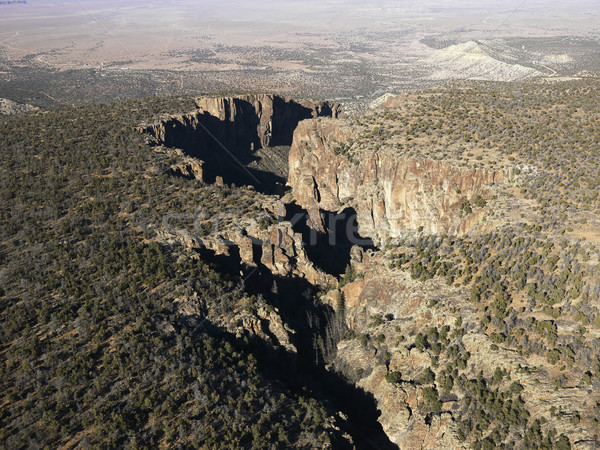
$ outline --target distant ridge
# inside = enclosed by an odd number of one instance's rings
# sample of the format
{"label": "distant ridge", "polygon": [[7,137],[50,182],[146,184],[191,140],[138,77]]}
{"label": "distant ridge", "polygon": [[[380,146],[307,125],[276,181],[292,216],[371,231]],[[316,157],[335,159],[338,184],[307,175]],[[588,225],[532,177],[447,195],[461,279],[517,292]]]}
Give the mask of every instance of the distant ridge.
{"label": "distant ridge", "polygon": [[430,77],[437,80],[450,79],[464,79],[498,81],[519,81],[529,78],[544,75],[535,69],[516,64],[510,64],[496,59],[491,56],[475,41],[468,41],[464,43],[449,46],[434,53],[422,62],[432,70]]}
{"label": "distant ridge", "polygon": [[0,98],[0,115],[10,115],[28,111],[37,110],[38,108],[28,104],[24,104],[18,103],[8,99]]}

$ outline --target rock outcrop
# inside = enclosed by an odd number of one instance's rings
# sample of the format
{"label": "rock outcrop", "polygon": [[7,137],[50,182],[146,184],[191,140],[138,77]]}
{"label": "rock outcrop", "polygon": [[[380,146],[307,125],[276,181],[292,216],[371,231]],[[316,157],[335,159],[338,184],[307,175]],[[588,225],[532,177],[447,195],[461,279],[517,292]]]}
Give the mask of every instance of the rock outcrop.
{"label": "rock outcrop", "polygon": [[[266,342],[270,342],[274,347],[280,347],[293,354],[297,353],[297,349],[292,342],[295,331],[282,321],[279,311],[275,308],[270,308],[262,305],[254,312],[250,312],[247,308],[236,315],[234,320],[229,323],[227,328],[231,332],[235,333],[238,338],[248,335],[257,337]],[[246,303],[249,301],[245,299]]]}
{"label": "rock outcrop", "polygon": [[[203,174],[204,181],[213,182],[217,176],[222,176],[227,183],[246,184],[253,184],[264,181],[257,171],[247,166],[261,157],[254,153],[259,149],[278,146],[290,146],[294,131],[299,122],[305,119],[324,116],[337,117],[341,110],[340,104],[323,101],[296,101],[274,95],[259,94],[220,98],[203,98],[196,101],[198,109],[190,113],[169,117],[157,123],[141,127],[140,131],[148,134],[153,142],[166,147],[180,149],[187,155],[201,160],[206,163]],[[277,178],[277,182],[286,182]]]}
{"label": "rock outcrop", "polygon": [[361,380],[357,385],[375,395],[381,415],[378,419],[390,440],[402,449],[410,450],[431,449],[462,449],[468,447],[460,442],[456,436],[454,421],[450,412],[443,412],[438,415],[428,417],[419,411],[419,405],[423,403],[423,395],[419,388],[409,383],[391,384],[384,380],[387,372],[385,366],[377,366],[369,376]]}
{"label": "rock outcrop", "polygon": [[490,196],[490,185],[505,181],[503,172],[458,167],[449,162],[401,157],[392,149],[382,148],[376,151],[365,151],[352,157],[336,152],[337,145],[352,137],[352,131],[339,125],[338,121],[324,119],[301,122],[295,132],[289,159],[290,168],[288,184],[292,187],[294,199],[304,208],[311,211],[317,206],[322,210],[337,211],[350,207],[356,210],[360,234],[375,239],[382,239],[399,236],[403,230],[423,227],[424,232],[439,233],[464,234],[485,215],[485,210],[480,208],[467,214],[460,206],[478,196]]}
{"label": "rock outcrop", "polygon": [[[291,222],[282,220],[272,224],[265,228],[258,224],[254,219],[248,223],[238,222],[231,228],[218,233],[201,236],[188,229],[164,224],[157,232],[160,241],[171,244],[177,243],[191,249],[208,249],[216,255],[235,257],[238,264],[250,267],[261,267],[267,270],[273,275],[281,277],[295,277],[304,279],[309,283],[316,286],[328,287],[336,284],[336,278],[324,272],[314,265],[306,251],[305,245],[301,234],[294,231]],[[275,204],[274,209],[284,206]]]}
{"label": "rock outcrop", "polygon": [[291,145],[293,133],[298,123],[307,118],[324,116],[337,117],[341,109],[340,104],[327,102],[297,101],[274,95],[259,94],[225,98],[204,98],[198,101],[198,115],[207,115],[217,118],[232,132],[230,136],[234,138],[236,144],[240,143],[245,146],[249,143],[254,148],[261,148],[282,145]]}
{"label": "rock outcrop", "polygon": [[179,176],[190,179],[195,179],[200,181],[204,181],[203,170],[204,161],[185,156],[181,156],[182,161],[179,163],[171,166],[172,173],[177,176]]}
{"label": "rock outcrop", "polygon": [[[440,330],[445,326],[452,330],[457,329],[456,318],[460,318],[461,335],[458,346],[464,354],[469,354],[468,364],[461,371],[465,379],[475,379],[481,374],[492,380],[498,367],[510,373],[510,377],[495,387],[506,391],[514,381],[523,389],[522,396],[533,418],[550,417],[552,409],[564,408],[567,417],[588,409],[593,386],[576,381],[564,389],[555,389],[557,379],[563,371],[552,367],[545,357],[523,354],[505,345],[499,345],[496,351],[489,350],[494,342],[481,326],[476,309],[462,286],[448,285],[441,277],[424,282],[413,279],[409,273],[388,268],[389,259],[380,252],[371,255],[365,254],[362,263],[354,262],[355,267],[362,277],[342,287],[345,322],[355,336],[371,336],[370,340],[361,343],[360,339],[348,339],[339,341],[334,365],[359,386],[374,396],[381,414],[378,419],[389,439],[403,449],[440,448],[448,449],[469,448],[468,442],[460,442],[459,422],[465,418],[464,399],[465,393],[460,390],[444,393],[439,376],[435,382],[441,404],[439,413],[431,414],[424,407],[423,382],[414,380],[421,380],[424,369],[430,367],[439,375],[447,365],[448,358],[438,360],[439,366],[434,366],[431,349],[418,349],[410,337],[435,327]],[[559,434],[570,436],[574,448],[589,449],[597,439],[595,435],[597,428],[569,420],[561,420],[552,424]],[[338,291],[334,290],[324,295],[324,302],[335,306]],[[401,381],[388,382],[385,377],[390,372],[401,374]],[[514,369],[533,366],[533,375],[530,371]],[[435,300],[436,306],[432,307],[430,300]]]}
{"label": "rock outcrop", "polygon": [[[452,323],[454,318],[427,307],[427,299],[435,295],[442,297],[456,295],[456,288],[439,283],[434,288],[413,280],[408,274],[389,270],[385,265],[385,259],[378,253],[357,266],[364,277],[342,287],[345,303],[345,316],[348,327],[356,334],[367,333],[376,336],[379,332],[386,336],[382,346],[362,345],[358,339],[344,340],[338,343],[335,365],[350,377],[357,378],[356,384],[374,396],[381,414],[378,419],[390,440],[402,449],[419,449],[438,448],[449,449],[468,448],[457,438],[455,399],[444,399],[440,413],[430,415],[423,407],[424,400],[422,386],[409,380],[419,379],[424,369],[432,365],[429,354],[404,345],[393,338],[399,329],[408,335],[412,331]],[[392,383],[386,380],[387,371],[402,373],[402,381]],[[370,322],[373,316],[389,317],[376,328]],[[326,301],[331,302],[337,293],[333,292],[327,294]],[[384,359],[386,351],[389,351],[389,359]]]}
{"label": "rock outcrop", "polygon": [[292,342],[295,331],[284,323],[277,308],[267,306],[263,301],[252,308],[247,307],[250,301],[247,297],[242,299],[238,309],[233,317],[227,318],[214,315],[211,318],[211,311],[207,308],[206,302],[193,290],[190,295],[179,297],[174,302],[180,314],[194,326],[199,326],[207,319],[214,321],[225,327],[229,332],[234,333],[237,337],[252,336],[269,343],[276,348],[282,348],[291,353],[297,353],[297,349]]}

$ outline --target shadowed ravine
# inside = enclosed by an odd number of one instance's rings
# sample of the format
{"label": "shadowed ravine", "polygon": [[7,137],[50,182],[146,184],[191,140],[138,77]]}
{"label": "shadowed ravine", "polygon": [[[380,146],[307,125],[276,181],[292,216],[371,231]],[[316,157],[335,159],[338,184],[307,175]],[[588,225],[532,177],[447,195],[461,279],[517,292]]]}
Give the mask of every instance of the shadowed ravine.
{"label": "shadowed ravine", "polygon": [[[228,256],[221,255],[215,256],[213,252],[208,250],[201,250],[202,259],[213,262],[218,270],[232,275],[239,275],[240,269],[245,276],[244,287],[246,292],[251,295],[261,295],[269,305],[277,308],[282,319],[295,332],[289,336],[297,351],[296,355],[281,348],[276,349],[257,338],[246,344],[229,334],[229,338],[239,346],[250,345],[258,348],[253,353],[258,355],[260,367],[265,376],[278,380],[291,390],[300,394],[308,390],[327,407],[330,414],[334,415],[339,411],[347,418],[343,424],[343,430],[352,436],[357,448],[388,449],[398,448],[387,437],[377,419],[380,414],[373,396],[352,384],[341,375],[327,368],[324,360],[326,356],[313,344],[320,338],[327,339],[326,332],[329,322],[337,319],[332,308],[319,302],[315,298],[318,288],[301,278],[275,276],[265,267],[261,265],[256,269],[243,266],[237,253],[234,248]],[[308,317],[312,318],[310,327]]]}
{"label": "shadowed ravine", "polygon": [[[234,278],[241,277],[246,294],[261,296],[271,306],[276,308],[281,318],[293,331],[289,337],[297,353],[274,347],[259,339],[252,339],[248,345],[233,336],[227,337],[238,346],[250,345],[258,348],[260,369],[266,376],[277,380],[297,394],[308,391],[324,404],[332,417],[341,412],[343,431],[349,434],[358,448],[397,448],[389,440],[377,419],[380,415],[374,397],[354,385],[339,374],[325,366],[334,357],[337,340],[344,336],[327,334],[331,323],[338,320],[334,309],[318,300],[316,293],[322,288],[300,277],[277,275],[262,263],[262,241],[253,242],[254,268],[241,261],[239,248],[231,242],[226,255],[204,248],[199,250],[202,259],[213,263],[218,270]],[[225,184],[252,185],[259,192],[273,194],[284,186],[287,180],[288,155],[295,128],[301,120],[321,116],[338,116],[338,107],[329,103],[305,104],[270,96],[248,97],[207,101],[197,112],[169,119],[146,129],[159,145],[182,150],[184,154],[202,161],[202,182],[211,183],[219,176]],[[295,204],[288,204],[285,219],[291,222],[293,231],[301,235],[307,255],[317,268],[337,278],[351,261],[350,250],[356,244],[365,249],[374,247],[372,241],[358,236],[355,211],[350,208],[338,213],[321,210],[322,226],[320,230],[311,227],[307,211]]]}
{"label": "shadowed ravine", "polygon": [[248,95],[231,98],[212,98],[204,99],[198,103],[198,110],[181,116],[174,116],[143,129],[159,145],[180,150],[187,156],[203,161],[202,180],[211,184],[220,176],[225,184],[252,185],[257,191],[269,194],[276,193],[286,183],[288,154],[294,131],[301,120],[324,116],[337,117],[340,108],[338,104],[326,102],[299,102],[274,95]]}

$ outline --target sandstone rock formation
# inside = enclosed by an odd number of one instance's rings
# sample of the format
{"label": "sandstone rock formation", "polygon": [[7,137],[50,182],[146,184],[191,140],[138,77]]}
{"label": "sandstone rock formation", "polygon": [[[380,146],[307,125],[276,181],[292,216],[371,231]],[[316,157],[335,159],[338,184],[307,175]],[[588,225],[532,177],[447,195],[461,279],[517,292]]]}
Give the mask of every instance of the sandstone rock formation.
{"label": "sandstone rock formation", "polygon": [[174,175],[179,176],[190,179],[195,179],[199,181],[204,181],[203,173],[203,169],[204,161],[189,157],[181,156],[182,162],[170,167]]}
{"label": "sandstone rock formation", "polygon": [[228,324],[228,329],[239,337],[246,335],[252,335],[272,344],[273,346],[280,347],[291,353],[297,353],[297,349],[292,342],[294,331],[288,325],[284,323],[277,309],[260,306],[255,313],[244,310],[238,313],[233,321]]}
{"label": "sandstone rock formation", "polygon": [[431,449],[462,449],[467,447],[458,440],[454,431],[454,422],[450,413],[445,412],[427,419],[419,410],[419,404],[423,402],[422,395],[418,388],[408,383],[396,384],[391,384],[385,381],[386,370],[385,366],[377,366],[369,376],[361,380],[358,385],[369,392],[373,392],[382,414],[379,419],[387,436],[402,449],[410,450]]}
{"label": "sandstone rock formation", "polygon": [[[337,117],[342,110],[339,103],[304,101],[300,102],[273,95],[260,94],[224,98],[210,97],[197,100],[198,109],[190,113],[169,117],[157,123],[141,127],[140,131],[148,134],[154,143],[168,147],[180,149],[187,155],[204,161],[206,165],[203,175],[204,181],[213,182],[216,176],[222,176],[226,182],[241,184],[257,182],[260,175],[246,167],[257,159],[270,159],[256,154],[257,150],[270,147],[291,145],[294,130],[299,122],[307,118],[326,116]],[[274,166],[278,166],[278,161],[273,161]]]}
{"label": "sandstone rock formation", "polygon": [[477,196],[489,196],[489,186],[504,181],[504,172],[461,168],[448,162],[401,157],[392,149],[382,148],[376,151],[364,152],[351,158],[343,154],[336,153],[336,145],[352,137],[352,131],[341,126],[334,120],[324,118],[317,121],[313,120],[301,122],[295,132],[289,157],[290,169],[288,184],[293,188],[294,199],[307,210],[314,210],[315,206],[323,210],[338,211],[348,207],[356,209],[360,234],[379,240],[400,235],[403,230],[423,227],[424,232],[464,234],[485,215],[484,209],[464,215],[461,205]]}
{"label": "sandstone rock formation", "polygon": [[[210,249],[214,254],[239,258],[239,263],[251,267],[259,266],[267,270],[273,275],[283,277],[297,277],[302,278],[312,285],[325,287],[336,285],[336,278],[324,272],[315,266],[307,254],[301,234],[294,231],[291,223],[283,220],[270,225],[265,230],[253,220],[248,223],[237,222],[230,228],[216,234],[201,236],[185,228],[172,227],[166,224],[156,231],[160,241],[171,244],[176,243],[191,249]],[[273,206],[276,212],[281,205],[277,203]]]}
{"label": "sandstone rock formation", "polygon": [[198,108],[197,117],[201,115],[214,117],[226,124],[231,124],[225,128],[232,128],[233,136],[237,142],[245,143],[251,137],[250,144],[257,148],[261,148],[282,145],[290,145],[294,129],[301,120],[313,117],[329,116],[337,117],[341,109],[340,105],[336,103],[323,102],[297,101],[273,95],[259,94],[225,98],[204,98],[197,101]]}

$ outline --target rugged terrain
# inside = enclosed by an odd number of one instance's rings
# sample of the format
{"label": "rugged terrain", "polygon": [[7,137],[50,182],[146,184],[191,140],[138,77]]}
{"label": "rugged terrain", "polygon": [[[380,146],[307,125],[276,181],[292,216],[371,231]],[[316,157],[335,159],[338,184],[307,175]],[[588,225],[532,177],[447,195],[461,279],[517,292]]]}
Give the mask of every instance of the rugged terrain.
{"label": "rugged terrain", "polygon": [[342,130],[338,121],[303,122],[296,132],[293,146],[290,153],[290,174],[289,183],[293,190],[294,199],[308,210],[314,210],[313,206],[330,211],[335,211],[349,207],[357,211],[359,230],[381,242],[400,235],[408,229],[420,228],[429,233],[443,233],[464,234],[481,215],[464,214],[460,207],[464,203],[491,196],[491,187],[504,181],[505,176],[503,171],[473,168],[463,168],[446,161],[438,161],[426,158],[413,158],[400,155],[395,145],[386,145],[363,152],[352,148],[358,138],[358,133]]}
{"label": "rugged terrain", "polygon": [[[299,102],[278,96],[261,94],[226,98],[211,97],[198,100],[196,112],[174,117],[167,117],[159,123],[143,127],[141,131],[149,134],[156,144],[181,150],[184,154],[202,161],[202,169],[196,168],[193,174],[199,181],[214,182],[217,176],[229,184],[235,181],[239,184],[254,184],[257,188],[274,191],[277,183],[281,185],[285,184],[285,178],[281,175],[287,175],[287,152],[285,148],[291,145],[293,132],[300,121],[307,118],[324,116],[337,117],[341,111],[339,103],[303,101]],[[186,168],[179,168],[179,173],[186,174]],[[269,147],[281,147],[269,152]]]}
{"label": "rugged terrain", "polygon": [[0,122],[3,143],[1,265],[1,364],[0,437],[9,449],[27,446],[176,446],[418,448],[596,448],[600,415],[600,220],[598,79],[557,83],[500,83],[464,82],[384,99],[376,110],[345,118],[340,104],[263,95],[157,99],[17,114]]}
{"label": "rugged terrain", "polygon": [[[578,448],[594,448],[598,442],[598,344],[599,241],[596,127],[598,114],[589,96],[594,84],[579,83],[550,87],[542,85],[461,85],[455,90],[442,90],[386,99],[392,109],[378,111],[345,123],[325,119],[299,124],[290,155],[290,179],[293,196],[307,211],[355,209],[359,235],[372,238],[379,248],[354,258],[338,289],[325,294],[324,300],[343,313],[345,323],[355,339],[339,341],[333,365],[374,396],[383,415],[379,419],[390,439],[402,448],[455,448],[468,444],[485,448],[500,445],[533,447],[571,444]],[[571,144],[567,129],[577,133]]]}

